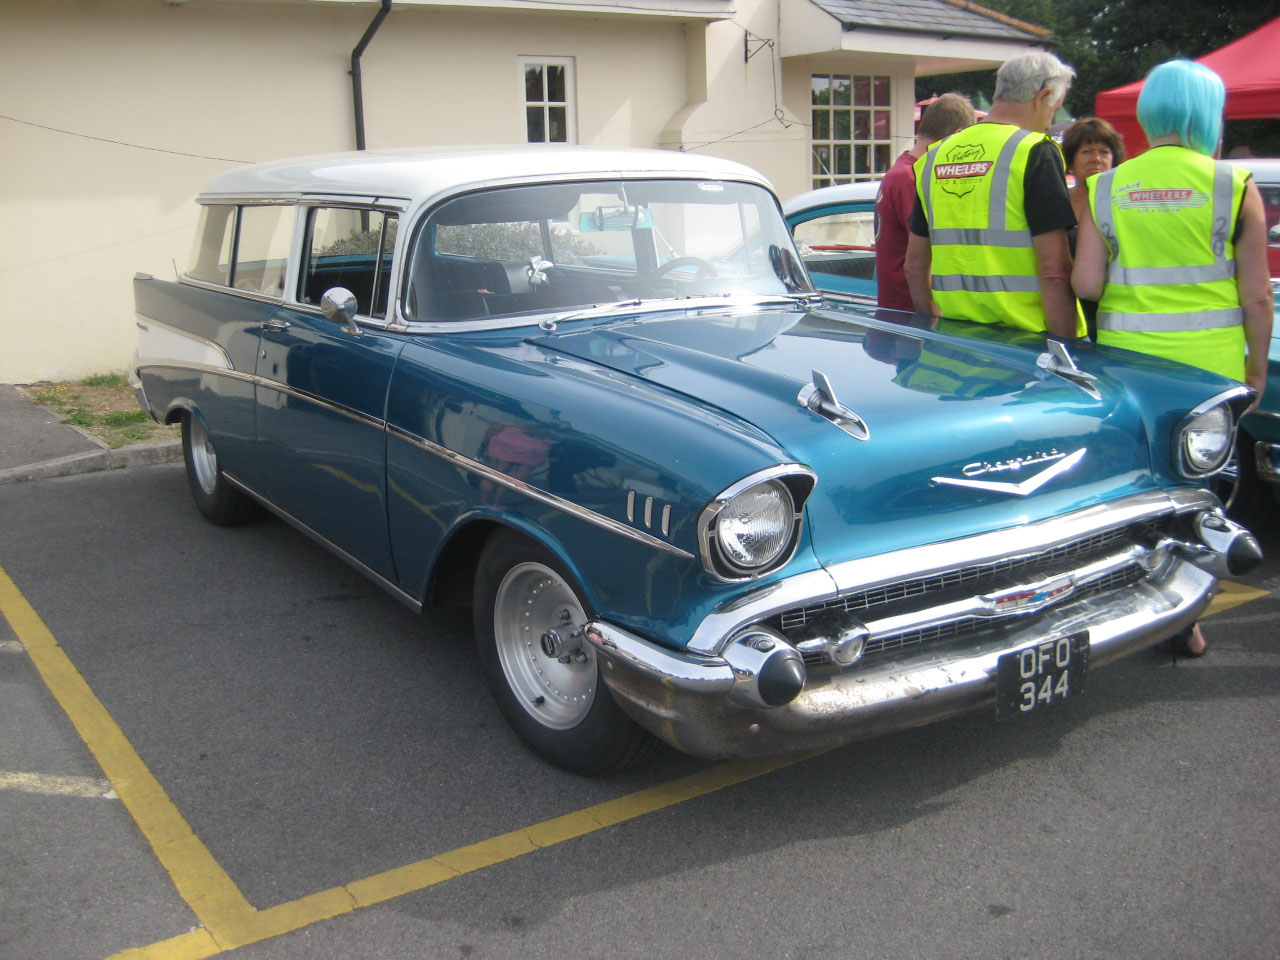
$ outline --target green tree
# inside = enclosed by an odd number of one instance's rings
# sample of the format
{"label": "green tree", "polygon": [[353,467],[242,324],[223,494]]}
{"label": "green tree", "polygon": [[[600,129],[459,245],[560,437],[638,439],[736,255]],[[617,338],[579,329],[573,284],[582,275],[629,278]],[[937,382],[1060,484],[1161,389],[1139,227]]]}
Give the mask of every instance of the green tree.
{"label": "green tree", "polygon": [[[1194,59],[1225,45],[1280,15],[1280,0],[1258,0],[1249,4],[1202,0],[1109,0],[986,0],[985,6],[1052,31],[1059,56],[1078,71],[1065,105],[1072,116],[1092,115],[1096,93],[1141,79],[1155,65],[1178,56]],[[916,79],[917,100],[949,90],[990,97],[994,89],[994,70]],[[1228,123],[1224,149],[1247,140],[1258,154],[1280,155],[1280,120]]]}

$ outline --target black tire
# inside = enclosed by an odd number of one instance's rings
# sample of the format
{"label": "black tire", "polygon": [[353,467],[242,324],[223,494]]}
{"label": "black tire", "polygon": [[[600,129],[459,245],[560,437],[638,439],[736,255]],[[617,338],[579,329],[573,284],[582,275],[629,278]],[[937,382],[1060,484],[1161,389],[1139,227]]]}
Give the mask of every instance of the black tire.
{"label": "black tire", "polygon": [[218,463],[216,454],[200,419],[191,413],[183,413],[182,424],[183,451],[189,488],[198,509],[209,521],[222,526],[232,526],[246,523],[260,516],[260,509],[256,503],[231,485],[225,478]]}
{"label": "black tire", "polygon": [[547,654],[542,635],[553,630],[566,639],[590,618],[576,587],[557,559],[541,546],[512,531],[494,533],[481,554],[474,586],[474,627],[480,663],[496,703],[514,730],[534,751],[557,766],[583,775],[597,776],[618,772],[649,758],[659,742],[621,710],[605,685],[595,653],[586,644],[566,661]]}

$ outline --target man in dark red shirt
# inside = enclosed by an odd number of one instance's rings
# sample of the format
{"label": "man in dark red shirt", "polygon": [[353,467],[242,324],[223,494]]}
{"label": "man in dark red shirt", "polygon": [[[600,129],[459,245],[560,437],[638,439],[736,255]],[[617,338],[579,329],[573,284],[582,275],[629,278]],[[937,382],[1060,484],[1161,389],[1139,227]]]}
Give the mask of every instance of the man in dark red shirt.
{"label": "man in dark red shirt", "polygon": [[894,165],[882,180],[875,207],[877,296],[879,306],[910,311],[913,307],[904,272],[904,263],[909,233],[909,224],[916,197],[914,164],[934,143],[975,123],[976,115],[968,99],[954,92],[939,97],[924,110],[913,146],[901,154]]}

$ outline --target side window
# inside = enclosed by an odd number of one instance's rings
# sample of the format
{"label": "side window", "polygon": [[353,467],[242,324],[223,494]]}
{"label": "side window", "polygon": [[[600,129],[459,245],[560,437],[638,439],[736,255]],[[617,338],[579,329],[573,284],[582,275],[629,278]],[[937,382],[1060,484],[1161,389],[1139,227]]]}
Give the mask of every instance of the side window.
{"label": "side window", "polygon": [[811,272],[837,275],[857,279],[869,280],[874,278],[875,252],[874,210],[851,210],[820,216],[795,225],[793,235],[803,261]]}
{"label": "side window", "polygon": [[319,305],[324,292],[334,287],[345,287],[356,297],[358,314],[383,319],[387,313],[390,271],[398,218],[381,211],[357,208],[317,207],[310,211],[305,247],[306,259],[300,280],[299,301]]}
{"label": "side window", "polygon": [[576,127],[573,58],[521,57],[519,63],[523,83],[527,143],[576,143]]}
{"label": "side window", "polygon": [[235,206],[218,204],[202,206],[187,274],[190,278],[211,283],[226,285],[230,282],[235,216]]}
{"label": "side window", "polygon": [[241,207],[234,271],[232,282],[236,289],[278,297],[283,295],[289,249],[292,237],[293,206],[266,205]]}

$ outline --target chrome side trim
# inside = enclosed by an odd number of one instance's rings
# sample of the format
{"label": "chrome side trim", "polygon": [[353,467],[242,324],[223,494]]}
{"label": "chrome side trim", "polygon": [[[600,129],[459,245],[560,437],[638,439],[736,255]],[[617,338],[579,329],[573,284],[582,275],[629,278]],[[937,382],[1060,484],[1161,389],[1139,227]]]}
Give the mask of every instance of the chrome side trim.
{"label": "chrome side trim", "polygon": [[743,595],[713,610],[697,627],[686,649],[702,655],[717,655],[731,635],[743,627],[794,607],[835,599],[841,595],[874,589],[903,579],[925,577],[966,566],[1032,555],[1092,534],[1157,517],[1216,508],[1220,504],[1209,491],[1191,488],[1171,491],[1150,491],[1089,507],[1067,515],[957,540],[928,544],[837,564],[776,582]]}
{"label": "chrome side trim", "polygon": [[185,362],[174,360],[140,360],[137,364],[137,371],[170,369],[195,372],[205,374],[211,374],[248,383],[255,383],[257,378],[251,374],[230,368],[195,362]]}
{"label": "chrome side trim", "polygon": [[409,432],[392,424],[386,424],[387,433],[459,468],[475,474],[515,492],[608,531],[634,540],[647,546],[684,559],[693,559],[693,554],[676,546],[608,517],[501,473],[485,465]]}
{"label": "chrome side trim", "polygon": [[423,604],[396,585],[336,545],[313,529],[258,493],[252,488],[224,470],[221,474],[234,486],[313,541],[356,569],[398,600],[416,612],[421,612]]}
{"label": "chrome side trim", "polygon": [[250,300],[280,305],[285,301],[283,295],[271,296],[254,291],[250,291],[197,279],[183,272],[178,279],[180,283],[211,291]]}
{"label": "chrome side trim", "polygon": [[386,426],[385,421],[344,405],[337,404],[322,398],[317,395],[269,378],[254,377],[257,386],[274,390],[277,392],[304,400],[363,424],[381,430]]}

